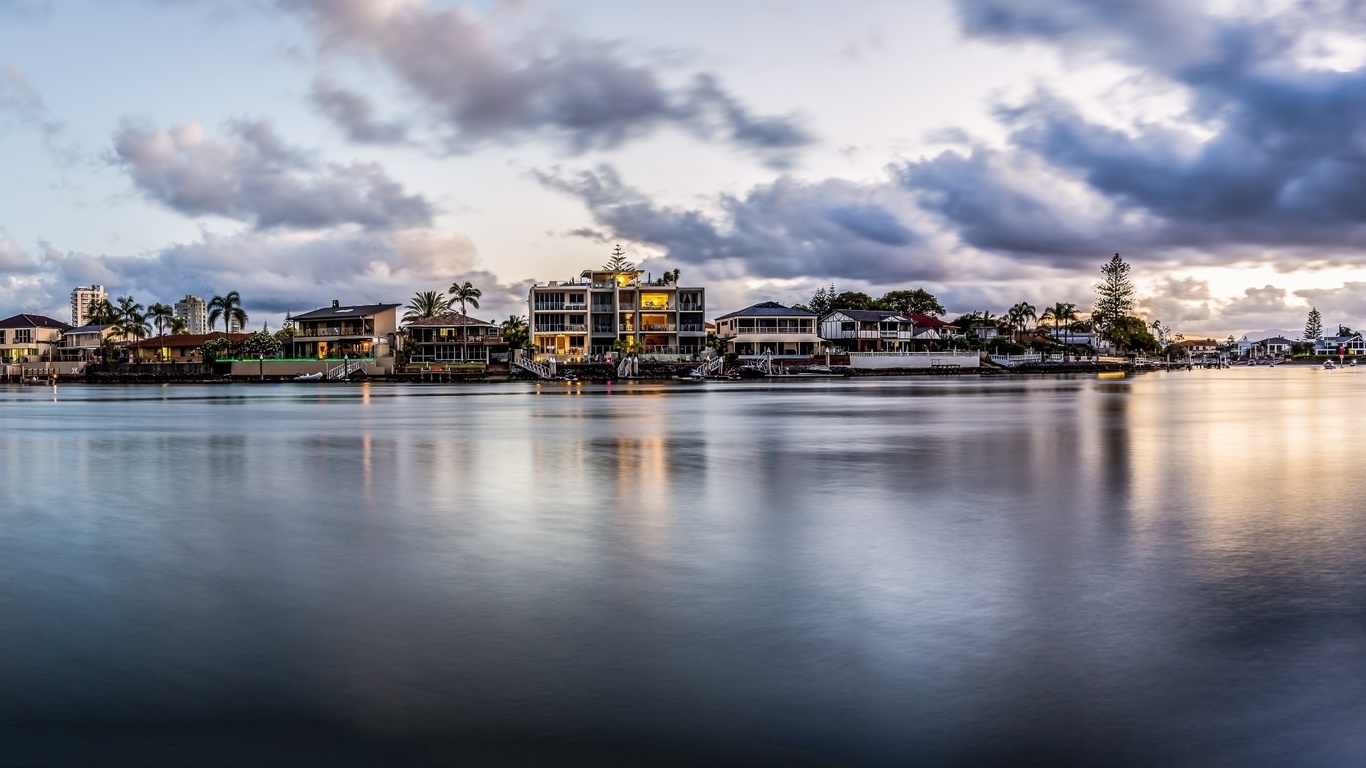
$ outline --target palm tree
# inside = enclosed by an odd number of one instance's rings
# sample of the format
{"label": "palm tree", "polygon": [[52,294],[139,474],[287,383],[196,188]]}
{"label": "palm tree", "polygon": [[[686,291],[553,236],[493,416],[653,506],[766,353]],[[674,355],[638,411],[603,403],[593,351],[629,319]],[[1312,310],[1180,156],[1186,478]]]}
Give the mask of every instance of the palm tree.
{"label": "palm tree", "polygon": [[[1052,322],[1055,339],[1060,341],[1058,332],[1061,327],[1068,325],[1078,320],[1075,304],[1060,302],[1046,308],[1039,318],[1040,324]],[[1067,362],[1067,345],[1063,344],[1063,361]]]}
{"label": "palm tree", "polygon": [[520,349],[524,347],[528,340],[527,328],[528,329],[526,316],[510,315],[508,319],[500,324],[504,342],[509,344],[510,349]]}
{"label": "palm tree", "polygon": [[108,297],[93,300],[87,308],[86,319],[89,325],[116,325],[120,319],[117,309],[109,302]]}
{"label": "palm tree", "polygon": [[141,304],[136,302],[131,296],[119,297],[116,309],[119,319],[117,323],[117,331],[121,338],[126,339],[132,338],[134,343],[146,337],[150,330]]}
{"label": "palm tree", "polygon": [[442,293],[435,291],[424,291],[416,294],[407,305],[405,314],[402,319],[406,322],[433,317],[449,310],[451,305],[451,300],[447,299]]}
{"label": "palm tree", "polygon": [[245,328],[248,320],[248,316],[241,306],[241,298],[239,292],[232,291],[225,295],[215,295],[207,304],[210,327],[214,325],[219,317],[223,318],[225,326],[225,338],[229,338],[231,323],[235,321],[239,328]]}
{"label": "palm tree", "polygon": [[164,329],[174,317],[174,311],[172,307],[161,303],[155,303],[148,307],[148,314],[149,318],[155,326],[158,338],[164,334]]}
{"label": "palm tree", "polygon": [[169,322],[168,329],[171,335],[188,335],[189,329],[187,319],[172,317]]}
{"label": "palm tree", "polygon": [[1024,333],[1028,328],[1030,322],[1037,322],[1036,307],[1026,302],[1018,302],[1007,312],[1007,321],[1011,327],[1015,340],[1018,341],[1019,335]]}
{"label": "palm tree", "polygon": [[[467,304],[479,309],[479,300],[482,295],[482,291],[474,286],[471,282],[466,281],[462,284],[458,283],[453,283],[448,292],[451,296],[453,302],[459,302],[462,315],[466,315]],[[467,351],[468,326],[462,326],[462,360],[468,360]]]}

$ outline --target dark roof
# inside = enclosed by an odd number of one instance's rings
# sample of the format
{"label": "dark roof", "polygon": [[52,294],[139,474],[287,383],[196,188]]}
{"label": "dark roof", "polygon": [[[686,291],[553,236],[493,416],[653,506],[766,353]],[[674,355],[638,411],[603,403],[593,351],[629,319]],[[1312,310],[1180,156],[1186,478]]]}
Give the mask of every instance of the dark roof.
{"label": "dark roof", "polygon": [[922,327],[936,328],[950,326],[952,324],[930,315],[922,314],[911,314],[907,316],[915,326]]}
{"label": "dark roof", "polygon": [[815,317],[814,313],[788,307],[776,302],[766,301],[751,306],[716,318],[718,320],[736,317],[786,316],[798,316]]}
{"label": "dark roof", "polygon": [[879,322],[892,319],[899,320],[905,322],[910,322],[909,318],[894,311],[882,310],[866,310],[840,309],[833,311],[843,314],[851,319],[860,322]]}
{"label": "dark roof", "polygon": [[327,319],[372,316],[389,309],[398,308],[400,304],[371,304],[333,307],[329,306],[298,315],[291,316],[294,321],[322,320]]}
{"label": "dark roof", "polygon": [[51,328],[66,329],[69,325],[46,316],[22,313],[0,321],[0,328]]}
{"label": "dark roof", "polygon": [[406,324],[410,326],[434,326],[438,327],[449,326],[478,326],[495,327],[495,324],[470,317],[459,312],[452,311],[439,314],[431,317],[418,319]]}
{"label": "dark roof", "polygon": [[[224,333],[215,331],[207,334],[170,334],[158,337],[154,336],[143,339],[136,342],[128,342],[124,346],[130,348],[169,348],[198,347],[211,340],[224,337]],[[229,339],[230,343],[239,343],[253,335],[252,333],[232,333]]]}
{"label": "dark roof", "polygon": [[109,328],[114,327],[113,325],[107,324],[102,325],[89,325],[75,328],[71,328],[66,331],[67,334],[100,333]]}
{"label": "dark roof", "polygon": [[1292,345],[1296,342],[1281,336],[1265,338],[1261,343],[1269,342],[1274,343],[1288,345]]}

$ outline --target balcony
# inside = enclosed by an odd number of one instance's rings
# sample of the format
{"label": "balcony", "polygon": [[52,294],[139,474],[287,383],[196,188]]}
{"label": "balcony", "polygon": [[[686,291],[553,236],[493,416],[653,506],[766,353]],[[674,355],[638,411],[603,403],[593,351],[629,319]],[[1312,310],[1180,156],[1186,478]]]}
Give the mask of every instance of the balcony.
{"label": "balcony", "polygon": [[680,302],[678,305],[678,310],[685,312],[699,312],[704,310],[704,306],[702,303],[686,302]]}
{"label": "balcony", "polygon": [[677,326],[673,324],[643,323],[641,327],[642,332],[673,332],[677,330]]}
{"label": "balcony", "polygon": [[586,324],[546,324],[535,326],[535,333],[582,333],[586,332],[587,328]]}
{"label": "balcony", "polygon": [[696,332],[697,334],[705,331],[705,324],[697,324],[683,323],[678,326],[679,332],[690,333]]}
{"label": "balcony", "polygon": [[374,335],[374,330],[372,325],[361,326],[357,325],[341,325],[343,326],[320,327],[300,327],[295,330],[294,338],[340,337],[355,336],[369,337]]}

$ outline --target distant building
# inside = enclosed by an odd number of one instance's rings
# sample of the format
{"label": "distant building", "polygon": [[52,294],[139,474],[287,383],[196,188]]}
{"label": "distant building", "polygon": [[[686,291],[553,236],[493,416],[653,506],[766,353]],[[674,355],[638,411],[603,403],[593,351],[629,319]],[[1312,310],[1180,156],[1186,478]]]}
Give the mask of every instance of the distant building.
{"label": "distant building", "polygon": [[28,314],[20,314],[0,321],[0,361],[11,363],[18,362],[38,362],[52,360],[54,352],[59,344],[63,332],[68,326],[60,321],[45,316]]}
{"label": "distant building", "polygon": [[183,320],[186,324],[187,333],[191,335],[201,335],[206,334],[211,330],[208,326],[207,305],[204,300],[196,296],[187,294],[182,300],[176,302],[174,306],[174,317]]}
{"label": "distant building", "polygon": [[[223,331],[213,331],[206,334],[165,335],[122,344],[131,360],[146,362],[156,361],[177,362],[203,362],[199,349],[207,342],[225,337]],[[249,338],[250,334],[241,333],[228,336],[229,344],[239,344]]]}
{"label": "distant building", "polygon": [[476,362],[487,364],[496,361],[506,361],[509,346],[503,341],[500,327],[496,324],[469,317],[456,310],[409,322],[405,328],[405,335],[417,345],[409,357],[411,363],[418,364]]}
{"label": "distant building", "polygon": [[326,359],[387,357],[391,354],[392,342],[397,330],[397,304],[385,304],[342,306],[334,299],[332,306],[293,316],[296,327],[292,348],[294,357]]}
{"label": "distant building", "polygon": [[117,326],[105,324],[71,328],[64,333],[56,350],[58,359],[67,362],[77,362],[97,360],[101,357],[105,340],[116,332]]}
{"label": "distant building", "polygon": [[86,326],[89,321],[89,312],[91,305],[98,301],[107,300],[108,296],[102,285],[93,284],[89,286],[79,286],[72,290],[70,303],[71,313],[71,326],[76,327]]}
{"label": "distant building", "polygon": [[1348,336],[1329,336],[1316,340],[1314,352],[1317,355],[1359,355],[1366,354],[1366,342],[1361,333]]}
{"label": "distant building", "polygon": [[679,287],[670,275],[656,280],[643,279],[645,273],[639,270],[619,271],[591,269],[583,271],[577,280],[547,282],[533,285],[528,298],[529,326],[532,342],[539,357],[552,357],[562,362],[591,356],[620,354],[620,346],[627,345],[648,355],[690,358],[701,353],[705,346],[705,289],[701,287]]}
{"label": "distant building", "polygon": [[842,309],[833,311],[821,320],[820,336],[833,345],[847,351],[879,351],[909,349],[915,337],[914,322],[908,317],[890,310],[865,310]]}
{"label": "distant building", "polygon": [[743,356],[758,356],[763,355],[808,357],[815,354],[824,347],[816,326],[817,318],[815,314],[769,301],[754,305],[716,318],[717,336],[726,341],[726,351]]}

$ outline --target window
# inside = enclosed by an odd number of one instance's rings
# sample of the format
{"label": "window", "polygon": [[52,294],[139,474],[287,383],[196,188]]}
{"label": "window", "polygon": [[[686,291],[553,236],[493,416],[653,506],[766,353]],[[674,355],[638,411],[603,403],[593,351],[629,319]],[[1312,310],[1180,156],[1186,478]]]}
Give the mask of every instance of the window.
{"label": "window", "polygon": [[31,343],[32,339],[32,329],[15,329],[13,333],[13,339],[11,343],[16,344],[24,344]]}

